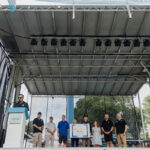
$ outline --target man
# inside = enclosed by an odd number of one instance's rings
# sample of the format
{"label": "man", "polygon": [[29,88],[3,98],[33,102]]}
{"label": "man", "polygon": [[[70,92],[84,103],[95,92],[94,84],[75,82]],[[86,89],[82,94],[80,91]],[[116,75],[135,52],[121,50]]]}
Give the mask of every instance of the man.
{"label": "man", "polygon": [[[86,147],[90,147],[90,138],[82,138],[82,146],[84,147],[88,146]],[[91,133],[91,129],[90,122],[88,120],[88,115],[84,115],[83,125],[84,124],[89,124],[90,130]]]}
{"label": "man", "polygon": [[38,147],[41,147],[42,141],[42,132],[44,125],[44,123],[42,119],[41,118],[42,113],[40,112],[38,112],[37,116],[38,117],[34,119],[33,122],[33,147],[36,147],[38,143]]}
{"label": "man", "polygon": [[57,134],[59,138],[59,147],[61,147],[63,141],[64,147],[66,147],[67,143],[67,136],[69,132],[69,124],[65,119],[65,115],[62,115],[62,122],[61,120],[58,124],[57,130]]}
{"label": "man", "polygon": [[45,125],[46,131],[45,136],[46,134],[46,139],[45,137],[46,141],[46,147],[48,147],[50,141],[50,146],[53,147],[54,147],[54,135],[56,131],[56,126],[54,122],[53,124],[53,119],[52,115],[49,119],[49,122]]}
{"label": "man", "polygon": [[18,99],[20,100],[16,103],[15,103],[14,107],[23,107],[27,108],[28,112],[29,110],[29,108],[28,103],[24,102],[24,95],[23,94],[19,94]]}
{"label": "man", "polygon": [[108,147],[113,147],[113,137],[112,133],[113,129],[113,122],[109,119],[109,115],[107,114],[105,114],[104,121],[102,123],[101,127],[104,134],[104,136],[107,148]]}
{"label": "man", "polygon": [[118,147],[122,147],[122,143],[125,148],[127,146],[126,141],[126,134],[128,127],[126,121],[124,119],[123,120],[121,115],[119,112],[116,117],[117,117],[117,122],[115,124],[115,133],[117,137],[118,145]]}
{"label": "man", "polygon": [[[71,138],[71,146],[74,147],[79,147],[79,138]],[[77,120],[75,118],[73,121],[73,124],[77,124]]]}

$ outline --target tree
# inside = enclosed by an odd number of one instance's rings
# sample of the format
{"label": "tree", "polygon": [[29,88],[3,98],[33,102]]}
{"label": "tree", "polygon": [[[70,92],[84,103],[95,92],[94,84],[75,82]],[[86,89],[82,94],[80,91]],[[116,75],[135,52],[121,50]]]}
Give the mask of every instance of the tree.
{"label": "tree", "polygon": [[[82,122],[84,114],[88,114],[90,122],[92,123],[95,121],[99,121],[97,122],[101,125],[102,122],[104,118],[105,113],[108,113],[113,122],[116,122],[116,115],[118,112],[122,113],[123,118],[126,120],[129,127],[128,134],[129,132],[130,136],[135,138],[138,139],[138,134],[136,133],[140,133],[141,124],[140,123],[140,117],[138,113],[137,115],[137,108],[135,108],[130,97],[128,96],[114,96],[116,97],[110,96],[86,96],[88,97],[79,100],[76,105],[75,112],[75,118],[77,118],[78,122]],[[138,129],[139,127],[139,130]]]}
{"label": "tree", "polygon": [[146,123],[150,123],[150,96],[148,96],[144,99],[143,106],[144,108],[143,109],[145,121]]}

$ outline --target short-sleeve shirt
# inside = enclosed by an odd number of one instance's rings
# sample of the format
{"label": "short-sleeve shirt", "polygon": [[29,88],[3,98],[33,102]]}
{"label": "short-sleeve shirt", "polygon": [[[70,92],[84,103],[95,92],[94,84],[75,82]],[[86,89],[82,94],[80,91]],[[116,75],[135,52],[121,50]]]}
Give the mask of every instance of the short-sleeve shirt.
{"label": "short-sleeve shirt", "polygon": [[[33,121],[33,124],[38,125],[36,126],[40,127],[44,126],[44,123],[42,119],[35,118]],[[42,131],[38,129],[33,126],[33,133],[41,132],[42,134]]]}
{"label": "short-sleeve shirt", "polygon": [[[56,126],[55,123],[51,122],[53,123],[49,122],[45,125],[45,128],[47,128],[51,131],[54,132],[52,131],[56,130]],[[51,133],[50,133],[46,130],[45,134],[47,135],[51,135]]]}
{"label": "short-sleeve shirt", "polygon": [[89,124],[90,132],[92,132],[92,127],[90,122],[88,120],[87,122],[85,121],[81,122],[84,124]]}
{"label": "short-sleeve shirt", "polygon": [[110,120],[106,120],[108,121],[104,120],[102,123],[101,128],[102,126],[105,132],[109,132],[113,126],[113,122]]}
{"label": "short-sleeve shirt", "polygon": [[115,124],[117,134],[121,134],[124,133],[125,129],[125,127],[127,124],[125,120],[123,119],[119,120],[117,120],[117,122]]}
{"label": "short-sleeve shirt", "polygon": [[66,121],[61,121],[58,123],[58,127],[57,127],[59,130],[59,134],[62,136],[67,136],[68,135],[69,123]]}
{"label": "short-sleeve shirt", "polygon": [[22,103],[19,102],[15,103],[14,107],[23,107],[27,108],[28,112],[29,110],[29,108],[28,103],[27,103],[23,101]]}

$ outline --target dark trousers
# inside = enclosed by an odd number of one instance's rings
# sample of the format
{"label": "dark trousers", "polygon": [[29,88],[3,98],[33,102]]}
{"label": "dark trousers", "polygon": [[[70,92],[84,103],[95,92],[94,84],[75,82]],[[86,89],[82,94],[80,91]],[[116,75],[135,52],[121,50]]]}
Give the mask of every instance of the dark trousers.
{"label": "dark trousers", "polygon": [[71,138],[71,146],[74,147],[79,147],[79,139],[77,138]]}

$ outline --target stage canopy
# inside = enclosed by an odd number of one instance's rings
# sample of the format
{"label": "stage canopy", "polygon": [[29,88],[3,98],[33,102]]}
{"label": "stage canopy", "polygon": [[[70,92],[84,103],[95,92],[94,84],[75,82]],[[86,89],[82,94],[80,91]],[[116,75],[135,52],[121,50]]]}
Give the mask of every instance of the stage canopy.
{"label": "stage canopy", "polygon": [[0,9],[0,36],[6,49],[16,66],[20,67],[23,75],[23,80],[31,94],[40,95],[121,95],[131,95],[136,93],[145,82],[146,84],[148,78],[145,67],[150,68],[150,48],[149,50],[150,42],[150,7],[142,5],[116,5],[118,6],[111,5],[107,6],[101,5],[66,5],[61,5],[17,6],[16,11],[11,13],[8,6],[2,6]]}

